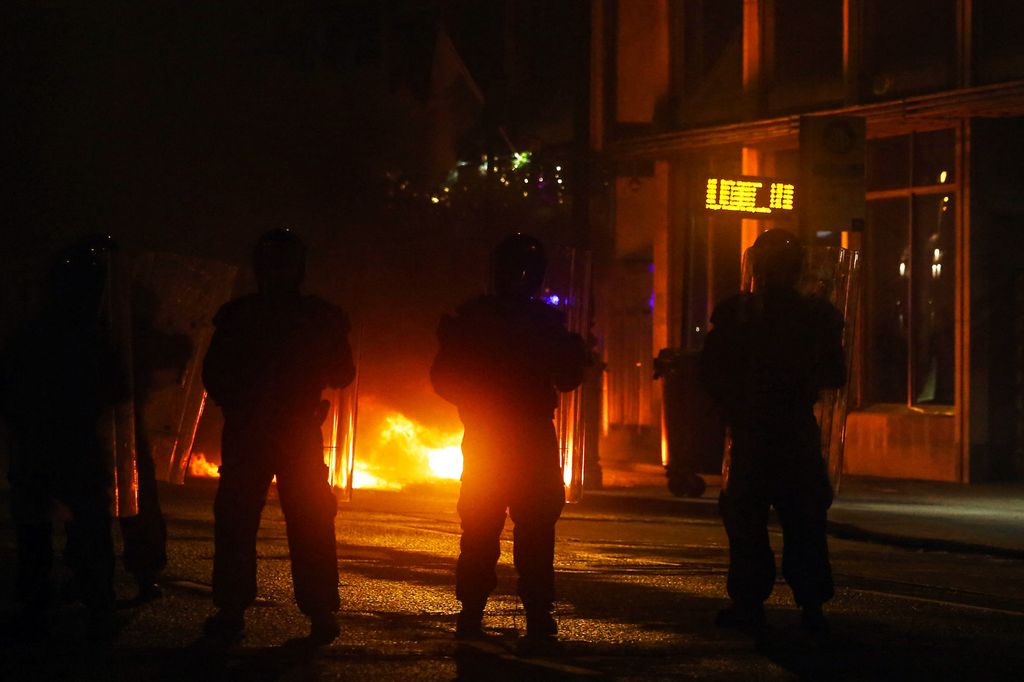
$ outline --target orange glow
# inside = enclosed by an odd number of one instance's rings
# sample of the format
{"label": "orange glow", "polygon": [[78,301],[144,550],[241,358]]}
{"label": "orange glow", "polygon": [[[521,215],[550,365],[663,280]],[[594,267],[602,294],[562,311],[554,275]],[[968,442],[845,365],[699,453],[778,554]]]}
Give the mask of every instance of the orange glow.
{"label": "orange glow", "polygon": [[189,461],[189,474],[193,477],[219,478],[219,465],[209,461],[203,453],[197,452],[193,452]]}
{"label": "orange glow", "polygon": [[[353,473],[353,489],[400,490],[408,485],[444,481],[456,481],[460,479],[463,465],[461,447],[462,429],[452,430],[428,426],[382,405],[371,399],[361,402],[359,420],[359,439]],[[219,463],[208,458],[204,453],[194,452],[189,462],[189,472],[192,477],[219,478]],[[325,452],[325,464],[331,465],[330,459],[336,448],[326,447]]]}
{"label": "orange glow", "polygon": [[377,476],[370,472],[369,468],[366,464],[360,463],[357,459],[353,472],[353,488],[358,489],[400,490],[402,485]]}
{"label": "orange glow", "polygon": [[458,480],[461,476],[463,464],[461,446],[462,432],[446,432],[424,426],[396,412],[385,417],[384,424],[380,434],[380,441],[383,446],[397,445],[408,455],[426,465],[426,473],[433,477],[445,479]]}

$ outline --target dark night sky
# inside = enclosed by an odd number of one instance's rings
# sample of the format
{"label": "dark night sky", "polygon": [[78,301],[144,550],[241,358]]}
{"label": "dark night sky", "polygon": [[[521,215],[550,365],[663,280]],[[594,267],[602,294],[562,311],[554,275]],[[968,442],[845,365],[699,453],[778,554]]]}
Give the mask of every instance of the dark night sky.
{"label": "dark night sky", "polygon": [[[568,141],[582,52],[571,36],[584,37],[586,27],[576,3],[517,2],[512,13],[501,2],[326,1],[289,2],[8,3],[2,10],[6,106],[3,140],[9,173],[5,195],[4,333],[17,321],[23,279],[38,273],[47,256],[79,234],[110,232],[128,249],[156,249],[243,263],[256,235],[271,227],[289,225],[305,236],[310,245],[310,288],[346,306],[361,325],[368,390],[427,411],[451,412],[424,397],[437,315],[484,286],[487,250],[509,226],[483,216],[468,229],[439,213],[389,212],[381,201],[383,172],[398,168],[414,176],[429,165],[429,128],[423,120],[435,26],[441,19],[513,138],[533,147]],[[479,128],[465,131],[477,150],[487,145]]]}

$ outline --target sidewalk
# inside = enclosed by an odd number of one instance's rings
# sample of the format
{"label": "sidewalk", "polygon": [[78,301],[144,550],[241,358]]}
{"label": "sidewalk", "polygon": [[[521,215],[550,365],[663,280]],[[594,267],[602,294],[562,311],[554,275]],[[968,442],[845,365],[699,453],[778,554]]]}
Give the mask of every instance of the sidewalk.
{"label": "sidewalk", "polygon": [[[1024,560],[1024,483],[963,485],[959,484],[845,476],[842,481],[839,494],[829,514],[829,531],[832,536],[918,549],[980,554]],[[585,493],[580,510],[625,510],[713,519],[717,517],[718,480],[712,480],[702,498],[678,498],[669,494],[659,467],[645,466],[625,472],[615,471],[608,478],[619,486]]]}

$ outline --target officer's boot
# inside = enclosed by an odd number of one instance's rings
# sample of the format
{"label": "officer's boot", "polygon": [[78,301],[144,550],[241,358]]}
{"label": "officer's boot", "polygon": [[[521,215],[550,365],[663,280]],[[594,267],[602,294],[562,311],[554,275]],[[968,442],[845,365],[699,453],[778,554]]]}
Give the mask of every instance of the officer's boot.
{"label": "officer's boot", "polygon": [[543,609],[528,609],[526,613],[527,637],[538,641],[550,639],[554,639],[557,635],[558,628],[555,620],[549,610]]}
{"label": "officer's boot", "polygon": [[340,630],[335,613],[330,611],[320,611],[308,615],[311,621],[309,640],[314,643],[321,645],[328,644],[336,639],[340,635]]}
{"label": "officer's boot", "polygon": [[244,611],[224,608],[206,619],[203,628],[204,638],[211,644],[215,646],[229,646],[242,640],[244,633]]}
{"label": "officer's boot", "polygon": [[157,582],[157,574],[149,572],[139,572],[134,574],[137,587],[137,595],[134,602],[141,604],[149,602],[161,598],[163,593]]}
{"label": "officer's boot", "polygon": [[486,602],[468,602],[464,601],[462,604],[462,609],[458,615],[456,625],[455,635],[457,640],[478,640],[486,637],[482,627],[482,619]]}
{"label": "officer's boot", "polygon": [[536,656],[551,655],[559,652],[559,644],[557,638],[557,624],[551,613],[550,607],[539,607],[531,605],[525,605],[526,615],[526,636],[519,641],[518,650],[521,655],[528,656]]}
{"label": "officer's boot", "polygon": [[806,632],[817,635],[827,635],[829,632],[829,623],[823,612],[821,604],[815,605],[806,605],[802,607],[800,627]]}

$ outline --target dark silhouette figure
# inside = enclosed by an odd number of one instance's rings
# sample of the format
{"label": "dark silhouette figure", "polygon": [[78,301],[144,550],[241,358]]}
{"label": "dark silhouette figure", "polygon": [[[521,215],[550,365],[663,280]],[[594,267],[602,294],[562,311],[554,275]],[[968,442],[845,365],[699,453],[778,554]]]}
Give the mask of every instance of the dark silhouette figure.
{"label": "dark silhouette figure", "polygon": [[701,372],[704,384],[721,407],[732,436],[731,464],[719,506],[731,547],[727,590],[734,604],[719,614],[718,624],[754,632],[766,625],[762,603],[771,593],[775,578],[775,563],[767,531],[770,507],[775,507],[784,535],[783,574],[801,608],[804,629],[822,631],[828,628],[820,607],[834,595],[826,537],[826,515],[832,499],[813,408],[821,390],[845,384],[845,364],[841,341],[843,318],[827,301],[800,295],[796,288],[803,262],[803,249],[790,233],[776,229],[760,235],[751,250],[755,293],[741,293],[719,303],[712,316],[712,329],[703,348]]}
{"label": "dark silhouette figure", "polygon": [[138,515],[119,519],[124,547],[123,563],[126,569],[135,579],[138,589],[137,601],[144,602],[159,597],[161,593],[156,583],[167,562],[166,546],[167,538],[166,524],[160,508],[155,465],[145,423],[145,408],[152,390],[173,381],[181,376],[193,352],[191,341],[187,335],[166,333],[156,328],[153,323],[160,303],[154,291],[145,287],[135,287],[132,292],[132,339],[138,485]]}
{"label": "dark silhouette figure", "polygon": [[75,591],[90,613],[90,632],[98,637],[115,634],[113,574],[114,562],[109,491],[113,477],[111,447],[100,438],[101,421],[115,403],[128,400],[128,384],[107,326],[103,324],[101,312],[109,262],[102,247],[92,242],[69,248],[58,257],[49,274],[45,302],[40,315],[12,338],[2,355],[2,410],[13,438],[10,472],[12,515],[16,527],[18,564],[17,595],[30,628],[42,629],[44,611],[50,603],[49,572],[52,561],[52,501],[65,504],[71,516],[66,525],[65,561],[73,573]]}
{"label": "dark silhouette figure", "polygon": [[323,642],[334,640],[339,631],[335,616],[339,603],[334,519],[337,508],[323,456],[321,391],[328,386],[344,387],[353,380],[355,371],[348,339],[349,323],[343,311],[315,296],[300,294],[305,266],[305,249],[298,237],[288,230],[275,230],[262,235],[255,248],[253,263],[259,292],[226,303],[215,316],[216,329],[203,367],[203,378],[210,397],[222,407],[225,421],[222,439],[222,463],[215,507],[214,601],[219,610],[205,625],[208,636],[240,638],[244,625],[244,612],[256,597],[256,534],[271,479],[277,475],[277,490],[286,521],[296,602],[311,621],[311,639]]}
{"label": "dark silhouette figure", "polygon": [[500,243],[493,256],[494,294],[482,296],[462,305],[454,317],[443,317],[438,332],[440,347],[430,373],[437,394],[457,406],[466,431],[463,439],[464,467],[458,509],[463,527],[456,573],[456,595],[462,606],[455,633],[460,639],[483,637],[482,618],[487,598],[496,585],[495,567],[500,555],[500,538],[507,512],[514,524],[514,563],[519,575],[518,591],[526,612],[528,637],[540,641],[555,637],[558,628],[551,615],[554,597],[554,555],[555,525],[564,505],[564,490],[553,417],[558,391],[570,391],[581,383],[587,359],[586,345],[578,335],[567,332],[561,312],[533,298],[541,286],[547,264],[542,247],[536,239],[516,233]]}

